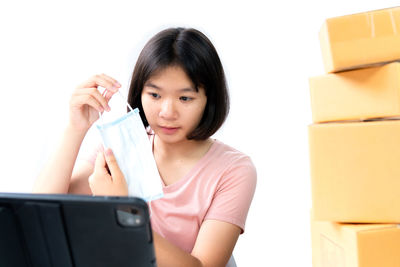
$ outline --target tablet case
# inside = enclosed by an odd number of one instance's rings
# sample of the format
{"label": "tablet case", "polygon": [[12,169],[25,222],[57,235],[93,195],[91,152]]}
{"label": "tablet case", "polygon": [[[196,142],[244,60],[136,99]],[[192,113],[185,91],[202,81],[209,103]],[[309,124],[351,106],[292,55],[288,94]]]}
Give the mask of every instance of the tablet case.
{"label": "tablet case", "polygon": [[151,227],[147,205],[142,199],[130,197],[100,197],[69,195],[51,195],[0,193],[0,266],[5,267],[101,267],[156,266]]}

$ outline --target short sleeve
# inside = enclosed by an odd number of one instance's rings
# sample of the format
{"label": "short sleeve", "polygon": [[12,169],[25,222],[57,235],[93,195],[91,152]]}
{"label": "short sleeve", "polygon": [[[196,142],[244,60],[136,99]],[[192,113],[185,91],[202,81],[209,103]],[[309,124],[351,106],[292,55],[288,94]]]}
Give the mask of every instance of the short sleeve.
{"label": "short sleeve", "polygon": [[221,179],[213,198],[212,202],[208,210],[204,220],[210,219],[224,221],[236,225],[241,228],[243,234],[245,227],[245,223],[250,206],[255,192],[257,177],[256,170],[254,165],[249,157],[245,156],[231,163],[224,175]]}

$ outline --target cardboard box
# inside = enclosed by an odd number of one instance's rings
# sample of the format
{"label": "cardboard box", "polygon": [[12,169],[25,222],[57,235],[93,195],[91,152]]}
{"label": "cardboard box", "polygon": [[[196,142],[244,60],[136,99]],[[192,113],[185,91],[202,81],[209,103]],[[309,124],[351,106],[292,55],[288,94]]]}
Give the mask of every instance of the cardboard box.
{"label": "cardboard box", "polygon": [[311,98],[312,116],[314,122],[340,121],[343,120],[362,120],[371,118],[400,116],[400,63],[396,62],[382,66],[344,72],[336,74],[330,74],[309,78]]}
{"label": "cardboard box", "polygon": [[341,224],[329,222],[325,222],[311,221],[312,243],[313,267],[400,267],[400,228],[395,224]]}
{"label": "cardboard box", "polygon": [[379,63],[392,61],[400,59],[400,7],[391,8],[350,15],[332,18],[327,19],[320,30],[319,36],[324,65],[326,72],[334,72],[357,68]]}
{"label": "cardboard box", "polygon": [[312,192],[312,201],[314,219],[341,222],[384,223],[400,223],[400,120],[388,121],[334,123],[314,124],[309,126],[310,164]]}

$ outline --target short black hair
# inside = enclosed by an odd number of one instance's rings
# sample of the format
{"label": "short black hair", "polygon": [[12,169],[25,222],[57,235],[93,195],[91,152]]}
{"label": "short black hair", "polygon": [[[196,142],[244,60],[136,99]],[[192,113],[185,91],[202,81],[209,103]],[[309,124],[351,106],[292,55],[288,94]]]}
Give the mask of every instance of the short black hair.
{"label": "short black hair", "polygon": [[133,107],[138,107],[140,111],[140,116],[146,128],[149,125],[144,113],[141,100],[141,96],[143,88],[146,82],[157,72],[171,66],[177,66],[181,67],[194,84],[197,91],[199,87],[204,88],[207,97],[207,101],[203,115],[198,126],[187,137],[188,139],[199,140],[205,140],[215,133],[223,124],[229,112],[229,96],[224,71],[219,57],[215,48],[211,42],[204,34],[197,30],[192,28],[169,28],[160,32],[150,39],[141,52],[136,63],[132,76],[128,96],[128,102]]}

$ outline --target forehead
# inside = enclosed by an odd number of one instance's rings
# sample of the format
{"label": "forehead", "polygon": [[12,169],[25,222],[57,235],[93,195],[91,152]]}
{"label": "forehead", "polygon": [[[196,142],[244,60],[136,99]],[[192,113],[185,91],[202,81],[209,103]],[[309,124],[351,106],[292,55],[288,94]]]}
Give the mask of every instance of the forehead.
{"label": "forehead", "polygon": [[157,84],[176,85],[184,85],[187,87],[193,87],[194,89],[194,84],[192,81],[185,72],[180,66],[169,66],[167,67],[157,71],[152,75],[150,77],[146,82],[145,85],[149,83],[159,85]]}
{"label": "forehead", "polygon": [[185,72],[182,67],[178,66],[169,66],[158,71],[149,78],[144,85],[144,90],[149,89],[161,90],[168,91],[191,92],[197,92],[205,90],[201,87],[197,88],[196,87],[193,82]]}

